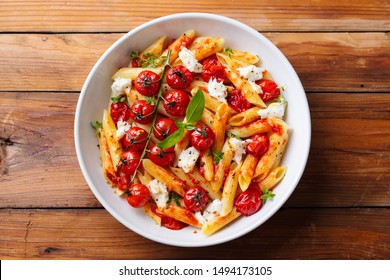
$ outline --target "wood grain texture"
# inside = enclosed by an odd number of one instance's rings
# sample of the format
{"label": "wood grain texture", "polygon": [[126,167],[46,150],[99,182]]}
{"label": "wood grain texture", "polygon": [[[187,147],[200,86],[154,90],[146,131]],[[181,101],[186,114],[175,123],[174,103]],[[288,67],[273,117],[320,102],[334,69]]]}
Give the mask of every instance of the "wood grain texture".
{"label": "wood grain texture", "polygon": [[[390,38],[388,33],[267,33],[263,34],[277,45],[289,60],[297,72],[307,92],[390,92],[390,86],[388,82],[390,75]],[[0,34],[0,48],[2,52],[0,59],[0,91],[79,91],[93,66],[106,49],[124,34],[59,34],[55,35],[41,34]]]}
{"label": "wood grain texture", "polygon": [[[144,238],[127,229],[113,218],[104,209],[56,210],[0,210],[0,259],[156,259],[203,259],[206,255],[208,259],[388,259],[390,255],[390,238],[389,221],[390,209],[314,209],[309,212],[304,209],[295,209],[285,208],[280,210],[268,221],[252,232],[240,238],[225,244],[199,248],[182,248],[159,244]],[[267,250],[263,248],[272,248]]]}
{"label": "wood grain texture", "polygon": [[390,6],[388,1],[375,0],[367,1],[308,0],[310,1],[294,0],[287,1],[279,0],[250,1],[252,0],[230,1],[215,0],[217,1],[199,0],[194,2],[177,0],[172,0],[168,3],[162,0],[150,1],[137,0],[133,1],[122,0],[110,1],[87,0],[83,1],[72,0],[68,1],[48,1],[26,0],[22,1],[4,0],[0,2],[0,32],[114,32],[124,32],[153,19],[175,13],[194,12],[212,12],[241,21],[260,31],[316,31],[385,31],[390,29],[390,21],[388,16],[390,12]]}
{"label": "wood grain texture", "polygon": [[[390,149],[390,111],[388,105],[390,101],[390,94],[346,94],[314,93],[308,95],[312,118],[312,145],[308,163],[305,173],[293,196],[286,205],[297,207],[327,207],[336,206],[340,207],[359,206],[390,206]],[[4,116],[0,123],[0,133],[2,157],[0,167],[0,207],[26,208],[43,207],[100,207],[82,176],[75,153],[73,136],[74,114],[78,95],[69,93],[31,92],[5,92],[0,94],[0,115]]]}

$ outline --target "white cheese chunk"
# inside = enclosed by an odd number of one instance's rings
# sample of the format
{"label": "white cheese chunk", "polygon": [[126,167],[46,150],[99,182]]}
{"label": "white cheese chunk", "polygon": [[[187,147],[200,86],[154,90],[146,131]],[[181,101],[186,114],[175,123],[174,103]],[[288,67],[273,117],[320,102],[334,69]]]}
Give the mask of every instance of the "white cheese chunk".
{"label": "white cheese chunk", "polygon": [[147,185],[150,191],[151,195],[158,207],[163,208],[165,208],[167,203],[169,199],[169,192],[168,194],[167,186],[156,179],[155,179],[151,181],[150,181],[148,185]]}
{"label": "white cheese chunk", "polygon": [[120,119],[117,123],[116,138],[119,139],[120,139],[125,135],[126,131],[130,129],[131,127],[131,125],[127,122]]}
{"label": "white cheese chunk", "polygon": [[204,211],[202,216],[206,221],[210,221],[212,220],[219,215],[222,209],[222,202],[218,199],[216,199],[208,205]]}
{"label": "white cheese chunk", "polygon": [[211,96],[217,99],[218,101],[223,102],[228,102],[226,101],[227,93],[227,89],[225,85],[224,85],[222,81],[218,83],[216,78],[211,78],[208,83],[208,91],[210,95]]}
{"label": "white cheese chunk", "polygon": [[178,161],[178,167],[182,168],[186,174],[187,173],[192,172],[193,169],[200,155],[200,153],[197,149],[193,147],[190,147],[180,153]]}
{"label": "white cheese chunk", "polygon": [[129,93],[131,88],[132,82],[132,80],[130,79],[120,77],[116,77],[111,87],[112,91],[112,95],[113,97],[117,97],[125,93]]}
{"label": "white cheese chunk", "polygon": [[284,115],[285,111],[286,104],[285,102],[279,103],[280,102],[276,103],[270,103],[268,107],[264,109],[260,109],[258,112],[258,114],[261,118],[262,119],[271,118],[273,117],[282,119]]}
{"label": "white cheese chunk", "polygon": [[234,152],[234,155],[233,160],[238,164],[241,162],[243,154],[247,153],[246,152],[246,146],[253,141],[249,139],[245,140],[240,140],[235,138],[231,138],[228,140],[231,148]]}
{"label": "white cheese chunk", "polygon": [[263,74],[264,69],[260,67],[257,67],[253,65],[252,65],[245,67],[240,67],[236,69],[239,71],[241,77],[248,79],[250,81],[254,82],[258,80],[262,79],[263,75],[262,72]]}
{"label": "white cheese chunk", "polygon": [[179,53],[179,57],[183,63],[184,66],[190,71],[196,73],[201,73],[202,71],[202,65],[197,61],[192,52],[185,47],[183,47]]}

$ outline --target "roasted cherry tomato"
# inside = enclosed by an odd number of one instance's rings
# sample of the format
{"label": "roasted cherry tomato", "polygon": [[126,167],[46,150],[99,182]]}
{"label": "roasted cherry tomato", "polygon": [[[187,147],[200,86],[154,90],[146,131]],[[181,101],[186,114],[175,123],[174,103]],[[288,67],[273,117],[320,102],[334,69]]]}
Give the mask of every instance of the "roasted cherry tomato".
{"label": "roasted cherry tomato", "polygon": [[248,188],[248,189],[241,193],[237,198],[235,202],[235,206],[238,212],[245,216],[249,216],[257,212],[262,206],[262,202],[261,197],[262,193],[257,183],[256,185],[251,184]]}
{"label": "roasted cherry tomato", "polygon": [[187,209],[193,212],[197,212],[202,211],[206,208],[207,204],[210,202],[210,198],[207,191],[200,186],[195,186],[186,191],[184,198],[184,203]]}
{"label": "roasted cherry tomato", "polygon": [[130,186],[128,190],[125,191],[126,195],[127,202],[133,207],[135,208],[139,208],[145,205],[149,200],[151,196],[149,190],[145,185],[138,183],[139,184],[134,184]]}
{"label": "roasted cherry tomato", "polygon": [[244,97],[239,89],[234,89],[228,93],[227,100],[228,105],[234,110],[239,113],[243,112],[243,111],[247,110],[251,107],[251,103]]}
{"label": "roasted cherry tomato", "polygon": [[127,130],[123,138],[122,139],[122,145],[125,150],[133,150],[141,153],[144,149],[146,145],[146,141],[148,136],[148,132],[143,129],[139,127],[132,127],[128,130]]}
{"label": "roasted cherry tomato", "polygon": [[169,92],[164,96],[163,107],[165,108],[166,112],[173,116],[183,116],[186,114],[186,110],[191,99],[190,98],[187,93],[181,90],[173,90]]}
{"label": "roasted cherry tomato", "polygon": [[185,67],[181,65],[179,65],[169,69],[166,74],[166,80],[168,84],[171,88],[181,90],[189,87],[194,79],[194,74]]}
{"label": "roasted cherry tomato", "polygon": [[133,104],[130,111],[130,118],[136,122],[142,124],[146,124],[151,123],[154,117],[154,112],[155,108],[152,104],[148,104],[146,100],[136,100]]}
{"label": "roasted cherry tomato", "polygon": [[216,79],[218,83],[222,82],[225,80],[226,76],[225,70],[223,66],[219,61],[216,56],[217,55],[212,55],[202,61],[202,71],[201,76],[204,81],[207,82],[212,78]]}
{"label": "roasted cherry tomato", "polygon": [[256,134],[252,136],[251,135],[250,140],[253,140],[246,147],[246,152],[258,158],[262,156],[265,152],[266,153],[269,147],[269,139],[267,135],[265,134]]}
{"label": "roasted cherry tomato", "polygon": [[148,70],[143,70],[137,77],[134,83],[135,87],[139,93],[143,94],[142,95],[150,97],[155,95],[158,93],[160,85],[160,76],[157,74],[153,72]]}
{"label": "roasted cherry tomato", "polygon": [[166,167],[172,164],[175,159],[175,152],[173,147],[162,149],[158,147],[155,145],[153,145],[148,152],[148,156],[151,161],[156,164],[163,167]]}
{"label": "roasted cherry tomato", "polygon": [[258,81],[255,82],[261,87],[262,91],[262,93],[260,93],[260,97],[261,97],[263,101],[267,101],[278,97],[280,93],[280,90],[276,83],[274,81],[266,79],[262,79]]}
{"label": "roasted cherry tomato", "polygon": [[165,139],[170,135],[175,132],[178,128],[176,124],[175,120],[174,120],[170,118],[160,118],[162,119],[158,119],[155,123],[153,133],[156,138],[161,141]]}
{"label": "roasted cherry tomato", "polygon": [[121,155],[121,159],[119,164],[118,166],[119,170],[125,174],[130,176],[134,175],[135,172],[140,163],[141,154],[138,152],[130,150],[128,150]]}
{"label": "roasted cherry tomato", "polygon": [[115,176],[109,173],[107,175],[109,180],[119,189],[124,191],[128,187],[129,183],[129,180],[128,176],[119,176],[117,175]]}
{"label": "roasted cherry tomato", "polygon": [[110,107],[110,114],[114,122],[117,123],[119,120],[126,121],[130,118],[131,112],[131,111],[128,105],[122,102],[118,102],[116,103],[112,103]]}
{"label": "roasted cherry tomato", "polygon": [[196,148],[199,151],[203,151],[211,147],[213,144],[215,140],[215,135],[211,128],[204,124],[198,124],[191,134],[190,138],[192,146]]}

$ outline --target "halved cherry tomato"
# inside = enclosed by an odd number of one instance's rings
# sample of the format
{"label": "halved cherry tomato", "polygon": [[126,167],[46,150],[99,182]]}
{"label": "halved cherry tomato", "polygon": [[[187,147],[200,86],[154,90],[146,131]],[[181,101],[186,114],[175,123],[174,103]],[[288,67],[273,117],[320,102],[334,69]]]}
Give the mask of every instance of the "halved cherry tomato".
{"label": "halved cherry tomato", "polygon": [[162,149],[158,147],[154,144],[147,153],[150,160],[154,163],[160,166],[165,167],[166,167],[172,164],[175,159],[175,152],[173,147]]}
{"label": "halved cherry tomato", "polygon": [[156,138],[161,141],[165,139],[170,135],[175,132],[178,128],[176,124],[175,120],[174,120],[170,118],[160,118],[162,119],[158,119],[155,124],[154,127],[153,133]]}
{"label": "halved cherry tomato", "polygon": [[128,105],[123,102],[118,102],[116,103],[112,103],[110,107],[110,114],[114,122],[117,123],[119,120],[126,121],[130,118],[131,112],[131,111]]}
{"label": "halved cherry tomato", "polygon": [[227,100],[228,105],[234,110],[239,113],[240,113],[247,110],[251,107],[251,103],[244,97],[239,89],[234,89],[228,93]]}
{"label": "halved cherry tomato", "polygon": [[238,212],[245,216],[248,216],[252,215],[258,211],[259,211],[262,206],[262,202],[261,197],[262,193],[256,182],[256,185],[252,184],[248,187],[248,189],[241,193],[237,198],[235,202],[235,206]]}
{"label": "halved cherry tomato", "polygon": [[137,77],[134,83],[135,87],[139,93],[143,94],[142,95],[150,97],[155,95],[158,93],[160,85],[160,76],[152,71],[148,70],[143,70]]}
{"label": "halved cherry tomato", "polygon": [[181,90],[173,90],[169,92],[164,96],[163,105],[167,113],[173,116],[183,116],[186,114],[186,110],[191,99],[190,98],[187,93]]}
{"label": "halved cherry tomato", "polygon": [[210,198],[207,191],[203,188],[200,186],[195,186],[186,191],[184,198],[184,203],[187,209],[193,212],[197,212],[202,211],[206,208],[207,204],[210,202]]}
{"label": "halved cherry tomato", "polygon": [[190,137],[191,142],[192,146],[196,148],[199,151],[203,151],[211,147],[213,144],[215,140],[215,135],[211,128],[204,124],[198,124],[191,134]]}
{"label": "halved cherry tomato", "polygon": [[129,176],[121,176],[115,175],[115,176],[109,173],[107,175],[109,180],[120,190],[124,191],[128,186],[130,181],[128,177]]}
{"label": "halved cherry tomato", "polygon": [[128,190],[126,190],[126,199],[129,204],[133,207],[135,208],[139,208],[145,205],[149,200],[151,196],[149,190],[145,185],[138,183],[139,184],[134,184],[130,186]]}
{"label": "halved cherry tomato", "polygon": [[201,76],[204,81],[207,82],[212,78],[216,79],[218,83],[222,82],[225,80],[226,76],[225,70],[223,66],[219,61],[216,56],[217,55],[212,55],[202,61],[202,71]]}
{"label": "halved cherry tomato", "polygon": [[262,91],[262,93],[260,93],[260,96],[263,101],[267,101],[278,97],[280,93],[280,90],[276,83],[274,81],[266,79],[262,79],[258,81],[255,82],[261,87]]}
{"label": "halved cherry tomato", "polygon": [[143,129],[139,127],[132,127],[128,130],[127,130],[123,138],[122,139],[122,145],[125,150],[133,150],[141,153],[144,149],[146,145],[146,141],[148,136],[148,132]]}
{"label": "halved cherry tomato", "polygon": [[190,71],[184,66],[180,65],[176,66],[173,66],[175,67],[169,69],[166,74],[166,80],[169,86],[174,89],[177,89],[181,90],[189,87],[194,79],[194,74]]}
{"label": "halved cherry tomato", "polygon": [[141,154],[138,152],[130,150],[124,152],[121,156],[121,160],[118,166],[119,170],[125,174],[130,176],[134,175],[135,172],[140,163]]}
{"label": "halved cherry tomato", "polygon": [[256,134],[252,136],[251,135],[250,140],[253,140],[246,147],[246,152],[258,158],[262,156],[265,152],[266,153],[269,147],[269,139],[267,135],[265,134]]}
{"label": "halved cherry tomato", "polygon": [[155,108],[152,104],[148,104],[146,100],[136,100],[133,104],[130,111],[130,118],[136,122],[142,124],[147,124],[153,121]]}

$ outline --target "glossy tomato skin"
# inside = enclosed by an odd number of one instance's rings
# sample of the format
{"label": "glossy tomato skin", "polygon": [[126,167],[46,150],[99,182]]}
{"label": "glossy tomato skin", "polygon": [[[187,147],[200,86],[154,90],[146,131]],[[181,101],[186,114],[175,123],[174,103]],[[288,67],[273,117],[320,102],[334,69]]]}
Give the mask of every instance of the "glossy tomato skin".
{"label": "glossy tomato skin", "polygon": [[258,81],[255,82],[261,87],[262,91],[262,93],[260,93],[260,97],[261,97],[263,101],[267,101],[278,97],[280,93],[280,90],[276,83],[274,81],[266,79],[262,79]]}
{"label": "glossy tomato skin", "polygon": [[217,55],[212,55],[202,61],[202,71],[201,76],[204,81],[207,82],[212,78],[216,79],[218,83],[222,82],[225,80],[226,76],[225,70],[223,66],[219,61],[216,56]]}
{"label": "glossy tomato skin", "polygon": [[191,100],[187,93],[181,90],[173,90],[169,92],[164,96],[163,105],[163,106],[167,113],[173,116],[185,116],[187,107]]}
{"label": "glossy tomato skin", "polygon": [[174,67],[169,69],[166,74],[166,80],[169,86],[174,89],[182,90],[189,87],[194,79],[194,74],[190,71],[184,66],[183,65],[179,65],[178,66],[174,66]]}
{"label": "glossy tomato skin", "polygon": [[200,186],[195,186],[186,191],[184,198],[184,203],[187,209],[193,212],[197,212],[202,211],[204,210],[211,199],[210,198],[207,191]]}
{"label": "glossy tomato skin", "polygon": [[126,121],[130,118],[131,112],[131,111],[129,107],[126,103],[122,102],[118,102],[116,103],[112,103],[110,107],[110,113],[111,117],[116,124],[119,120]]}
{"label": "glossy tomato skin", "polygon": [[174,162],[175,158],[175,152],[173,147],[162,149],[154,145],[149,149],[148,154],[148,156],[151,161],[156,164],[163,167],[167,167],[171,165]]}
{"label": "glossy tomato skin", "polygon": [[157,95],[160,85],[160,76],[152,71],[147,70],[143,70],[137,77],[134,84],[137,91],[141,94],[145,96],[151,97],[152,96]]}
{"label": "glossy tomato skin", "polygon": [[249,216],[254,214],[259,211],[262,206],[262,202],[261,197],[262,193],[260,189],[257,184],[255,185],[251,184],[248,188],[248,189],[241,193],[237,198],[235,202],[235,206],[238,212],[245,216]]}
{"label": "glossy tomato skin", "polygon": [[127,201],[132,207],[137,208],[143,207],[150,199],[151,195],[149,190],[145,185],[138,183],[140,184],[135,184],[131,185],[127,191],[125,192]]}
{"label": "glossy tomato skin", "polygon": [[176,131],[178,130],[175,120],[174,120],[170,118],[160,118],[162,119],[158,119],[155,124],[154,127],[153,133],[156,138],[161,141],[165,139],[170,135]]}
{"label": "glossy tomato skin", "polygon": [[127,189],[128,186],[130,181],[128,177],[129,176],[117,176],[119,175],[113,176],[112,174],[108,173],[107,175],[109,179],[118,189],[123,191]]}
{"label": "glossy tomato skin", "polygon": [[137,152],[142,153],[142,152],[146,146],[147,139],[148,135],[148,132],[143,129],[139,127],[132,127],[128,130],[127,130],[124,136],[121,141],[122,141],[122,145],[125,150],[133,150]]}
{"label": "glossy tomato skin", "polygon": [[194,147],[199,151],[204,151],[211,147],[214,143],[215,139],[215,135],[211,128],[204,124],[198,124],[191,134],[190,136],[190,140],[193,147]]}
{"label": "glossy tomato skin", "polygon": [[247,145],[246,150],[247,153],[259,158],[260,157],[267,152],[267,151],[269,147],[269,139],[267,135],[265,134],[256,134],[252,136],[249,138],[253,141]]}
{"label": "glossy tomato skin", "polygon": [[230,91],[226,99],[229,106],[230,107],[237,112],[240,113],[249,109],[250,107],[251,109],[251,103],[244,97],[239,89],[233,89],[235,90]]}
{"label": "glossy tomato skin", "polygon": [[141,153],[135,151],[129,150],[124,152],[121,156],[121,160],[118,167],[120,171],[129,176],[133,176],[135,172],[140,163]]}
{"label": "glossy tomato skin", "polygon": [[130,118],[136,122],[142,124],[147,124],[153,121],[155,108],[152,104],[148,104],[146,100],[136,100],[133,104],[130,111]]}

